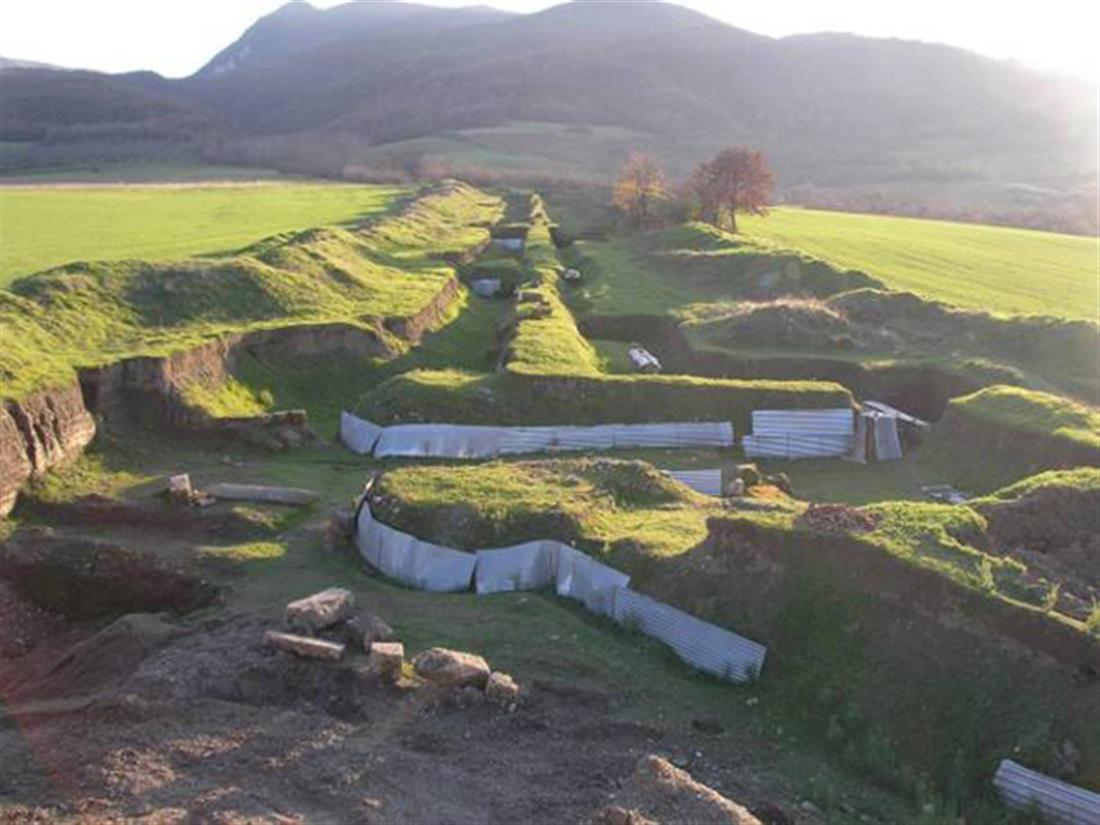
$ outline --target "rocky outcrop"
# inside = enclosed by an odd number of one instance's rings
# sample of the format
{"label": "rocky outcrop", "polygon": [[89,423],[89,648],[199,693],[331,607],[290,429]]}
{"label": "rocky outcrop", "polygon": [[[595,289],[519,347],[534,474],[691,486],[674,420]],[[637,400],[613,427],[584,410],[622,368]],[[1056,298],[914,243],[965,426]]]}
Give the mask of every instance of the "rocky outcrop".
{"label": "rocky outcrop", "polygon": [[39,477],[51,469],[75,458],[92,439],[96,431],[95,421],[84,405],[78,385],[37,392],[18,401],[6,401],[0,411],[0,516],[7,515],[14,506],[19,489],[30,479]]}

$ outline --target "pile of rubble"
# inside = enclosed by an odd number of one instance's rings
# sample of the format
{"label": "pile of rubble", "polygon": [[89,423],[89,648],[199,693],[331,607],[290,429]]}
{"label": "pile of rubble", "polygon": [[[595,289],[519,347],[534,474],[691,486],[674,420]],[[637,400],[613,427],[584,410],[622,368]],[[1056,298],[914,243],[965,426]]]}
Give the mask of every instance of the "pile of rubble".
{"label": "pile of rubble", "polygon": [[843,534],[874,531],[880,520],[879,516],[848,505],[840,504],[823,504],[811,503],[796,521],[796,527],[822,532]]}
{"label": "pile of rubble", "polygon": [[302,657],[337,662],[349,655],[360,653],[367,655],[364,677],[384,680],[406,687],[433,685],[441,688],[479,691],[486,698],[511,712],[515,710],[520,694],[519,686],[509,674],[492,670],[484,658],[471,653],[436,647],[420,652],[406,663],[404,645],[386,622],[369,611],[358,608],[353,593],[343,588],[333,587],[287,604],[284,621],[288,632],[266,630],[262,641],[266,646]]}

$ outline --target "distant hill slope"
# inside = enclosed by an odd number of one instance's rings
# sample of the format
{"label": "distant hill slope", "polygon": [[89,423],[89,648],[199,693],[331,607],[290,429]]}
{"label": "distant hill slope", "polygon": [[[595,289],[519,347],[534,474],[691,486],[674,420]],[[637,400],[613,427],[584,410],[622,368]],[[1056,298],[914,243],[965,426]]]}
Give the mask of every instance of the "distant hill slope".
{"label": "distant hill slope", "polygon": [[[770,39],[667,3],[570,3],[528,15],[508,15],[484,8],[438,9],[411,4],[351,3],[322,11],[297,2],[263,18],[189,79],[169,80],[150,74],[100,78],[101,88],[78,108],[64,105],[65,84],[38,80],[33,72],[4,72],[4,97],[34,98],[37,135],[59,125],[71,135],[77,123],[115,121],[102,111],[137,104],[135,89],[150,93],[149,107],[179,106],[178,138],[200,142],[207,155],[338,173],[348,164],[360,162],[368,146],[523,121],[618,127],[645,135],[644,141],[680,175],[699,157],[723,144],[746,142],[765,147],[784,185],[839,186],[923,182],[946,188],[993,183],[1062,193],[1095,186],[1096,97],[1083,85],[947,46],[831,34]],[[0,119],[0,140],[28,139],[27,105],[6,107]],[[208,134],[215,124],[228,130],[214,139]]]}
{"label": "distant hill slope", "polygon": [[12,69],[45,69],[62,70],[64,67],[39,61],[25,60],[14,58],[0,56],[0,71]]}

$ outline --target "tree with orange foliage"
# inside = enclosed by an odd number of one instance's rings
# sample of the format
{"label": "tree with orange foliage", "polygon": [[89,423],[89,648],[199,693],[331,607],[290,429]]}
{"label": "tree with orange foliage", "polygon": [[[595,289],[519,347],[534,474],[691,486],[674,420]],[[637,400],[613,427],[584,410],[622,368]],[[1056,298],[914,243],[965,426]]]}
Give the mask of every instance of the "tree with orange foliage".
{"label": "tree with orange foliage", "polygon": [[740,211],[758,215],[764,215],[774,187],[774,178],[762,153],[745,147],[731,147],[722,150],[711,160],[701,164],[694,170],[689,186],[698,204],[701,220],[720,227],[726,217],[732,232],[737,232],[736,213]]}
{"label": "tree with orange foliage", "polygon": [[663,171],[658,161],[652,156],[644,152],[631,152],[624,164],[614,190],[614,204],[639,224],[645,223],[649,215],[652,202],[665,194],[665,183]]}

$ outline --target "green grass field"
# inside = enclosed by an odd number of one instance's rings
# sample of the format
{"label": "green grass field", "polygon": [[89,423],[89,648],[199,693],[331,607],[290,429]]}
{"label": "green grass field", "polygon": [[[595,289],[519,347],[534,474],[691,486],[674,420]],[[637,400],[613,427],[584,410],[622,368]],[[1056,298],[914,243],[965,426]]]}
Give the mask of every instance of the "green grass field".
{"label": "green grass field", "polygon": [[1018,229],[896,217],[849,214],[780,207],[766,217],[746,218],[741,221],[745,239],[799,250],[845,268],[860,269],[896,289],[906,290],[960,306],[1007,314],[1040,314],[1096,320],[1100,313],[1100,243],[1098,239]]}
{"label": "green grass field", "polygon": [[[339,322],[357,324],[392,316],[411,316],[425,307],[454,276],[453,269],[439,258],[445,253],[472,248],[487,239],[486,225],[500,215],[501,201],[471,187],[457,184],[429,191],[401,212],[362,229],[321,228],[269,237],[232,256],[153,263],[139,261],[75,264],[18,280],[0,292],[0,316],[5,342],[0,354],[0,395],[13,398],[35,389],[72,380],[74,367],[109,363],[134,354],[167,354],[221,334],[296,323]],[[245,394],[240,392],[235,399],[223,397],[230,408],[238,406]]]}
{"label": "green grass field", "polygon": [[73,186],[0,186],[0,286],[32,273],[77,260],[165,259],[233,251],[272,234],[322,225],[349,223],[384,211],[408,190],[397,187],[315,183],[253,182],[245,183],[139,185],[89,187]]}

